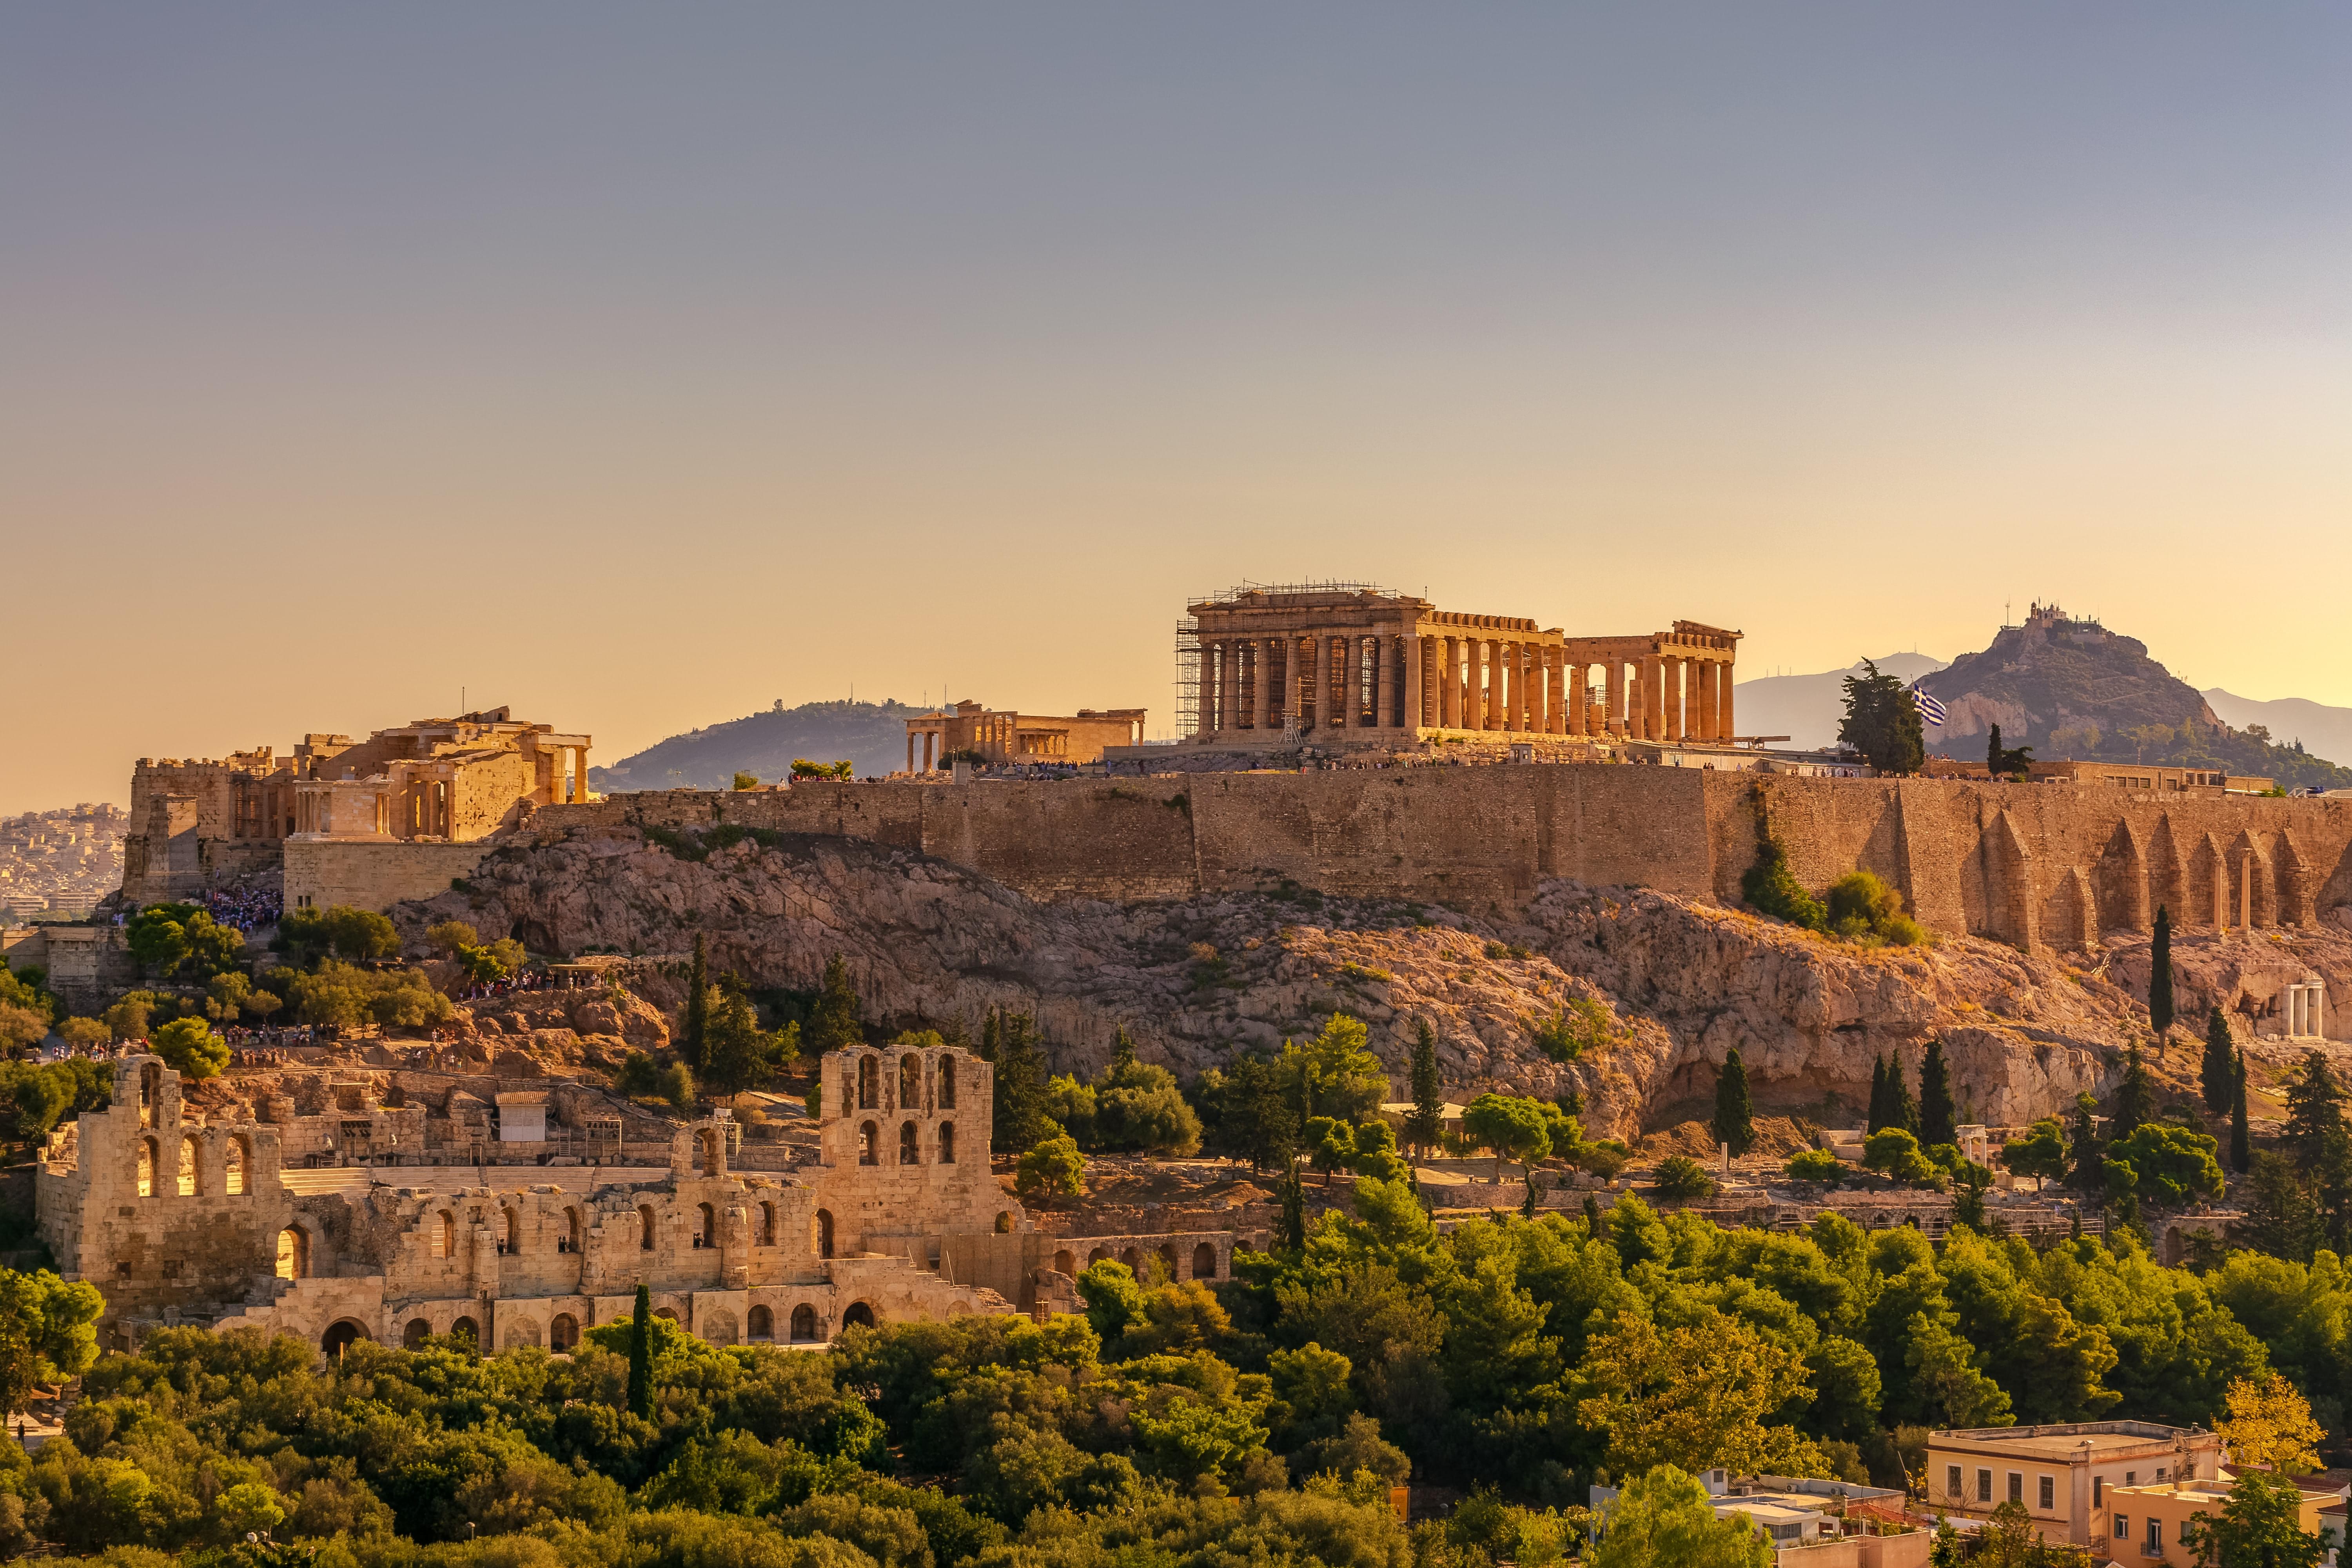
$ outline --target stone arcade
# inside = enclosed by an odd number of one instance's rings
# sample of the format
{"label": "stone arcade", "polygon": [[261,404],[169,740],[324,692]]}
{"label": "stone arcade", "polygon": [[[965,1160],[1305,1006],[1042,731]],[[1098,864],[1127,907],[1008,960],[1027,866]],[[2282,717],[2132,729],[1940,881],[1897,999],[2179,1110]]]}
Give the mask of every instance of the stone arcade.
{"label": "stone arcade", "polygon": [[1232,1232],[1089,1238],[1045,1235],[994,1180],[989,1163],[992,1068],[963,1050],[893,1047],[844,1050],[824,1058],[817,1163],[776,1172],[730,1169],[728,1123],[706,1120],[677,1128],[667,1166],[561,1165],[283,1169],[285,1127],[259,1121],[204,1125],[184,1115],[179,1076],[151,1055],[118,1060],[111,1105],[57,1129],[35,1172],[37,1227],[67,1278],[90,1280],[108,1297],[107,1342],[121,1348],[162,1323],[258,1327],[299,1335],[331,1355],[359,1337],[414,1344],[428,1334],[470,1331],[483,1346],[572,1348],[583,1330],[630,1314],[638,1285],[649,1287],[656,1310],[711,1342],[825,1342],[846,1325],[1076,1307],[1073,1274],[1093,1258],[1160,1258],[1171,1278],[1223,1277],[1232,1268]]}

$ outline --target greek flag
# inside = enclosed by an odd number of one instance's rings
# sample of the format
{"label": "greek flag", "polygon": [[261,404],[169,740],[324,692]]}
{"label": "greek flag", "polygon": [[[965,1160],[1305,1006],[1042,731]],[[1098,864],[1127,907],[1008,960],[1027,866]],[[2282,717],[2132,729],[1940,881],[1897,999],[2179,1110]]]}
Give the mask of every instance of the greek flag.
{"label": "greek flag", "polygon": [[1923,722],[1940,727],[1947,722],[1947,711],[1943,704],[1919,689],[1916,680],[1908,689]]}

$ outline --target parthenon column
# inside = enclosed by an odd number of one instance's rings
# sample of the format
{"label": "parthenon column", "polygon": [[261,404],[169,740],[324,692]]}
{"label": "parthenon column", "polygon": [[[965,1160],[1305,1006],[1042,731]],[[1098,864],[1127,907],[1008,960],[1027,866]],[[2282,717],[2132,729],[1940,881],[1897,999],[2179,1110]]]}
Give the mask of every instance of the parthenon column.
{"label": "parthenon column", "polygon": [[1392,729],[1397,727],[1396,703],[1396,674],[1395,662],[1400,651],[1398,641],[1386,633],[1375,635],[1372,639],[1376,660],[1374,719],[1373,727],[1377,729]]}
{"label": "parthenon column", "polygon": [[1691,664],[1689,660],[1678,657],[1664,659],[1661,685],[1664,708],[1664,739],[1679,743],[1686,738],[1685,681]]}
{"label": "parthenon column", "polygon": [[1502,713],[1499,728],[1506,732],[1518,731],[1523,679],[1519,666],[1519,644],[1501,638],[1496,644],[1499,658],[1494,687],[1501,699]]}
{"label": "parthenon column", "polygon": [[1269,728],[1270,674],[1269,657],[1269,639],[1256,638],[1249,641],[1251,666],[1251,692],[1249,712],[1253,730],[1261,735]]}
{"label": "parthenon column", "polygon": [[1727,745],[1735,739],[1734,689],[1735,662],[1729,658],[1717,664],[1716,680],[1719,738]]}
{"label": "parthenon column", "polygon": [[1423,708],[1425,638],[1409,632],[1399,637],[1399,652],[1403,679],[1403,723],[1406,728],[1416,731],[1426,724]]}
{"label": "parthenon column", "polygon": [[1612,735],[1624,733],[1622,700],[1623,687],[1623,660],[1612,658],[1604,663],[1604,710],[1600,733]]}
{"label": "parthenon column", "polygon": [[1576,736],[1585,733],[1588,718],[1583,667],[1569,660],[1562,649],[1562,670],[1566,682],[1566,733]]}
{"label": "parthenon column", "polygon": [[1648,738],[1654,741],[1664,740],[1664,660],[1654,653],[1645,662],[1645,710]]}

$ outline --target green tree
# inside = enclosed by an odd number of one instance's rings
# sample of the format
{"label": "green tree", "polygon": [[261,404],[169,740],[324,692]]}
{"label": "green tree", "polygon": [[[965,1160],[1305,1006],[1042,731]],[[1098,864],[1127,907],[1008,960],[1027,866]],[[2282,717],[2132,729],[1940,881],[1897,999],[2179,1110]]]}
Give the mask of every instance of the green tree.
{"label": "green tree", "polygon": [[798,1025],[788,1023],[783,1031],[771,1032],[761,1029],[754,1003],[738,985],[723,984],[711,992],[715,1001],[707,1011],[703,1077],[709,1086],[731,1094],[751,1087],[777,1068],[790,1064],[798,1056]]}
{"label": "green tree", "polygon": [[1467,1138],[1491,1151],[1496,1161],[1494,1179],[1499,1184],[1501,1165],[1506,1159],[1520,1162],[1530,1173],[1534,1163],[1548,1156],[1551,1150],[1549,1120],[1539,1103],[1526,1098],[1499,1096],[1489,1092],[1480,1095],[1465,1110],[1463,1128]]}
{"label": "green tree", "polygon": [[1047,1069],[1042,1045],[1035,1037],[1034,1016],[1009,1011],[992,1014],[983,1027],[983,1053],[994,1067],[992,1147],[999,1153],[1021,1153],[1062,1132],[1047,1112]]}
{"label": "green tree", "polygon": [[217,1075],[228,1065],[231,1054],[227,1042],[215,1033],[208,1020],[199,1017],[184,1017],[163,1025],[152,1032],[151,1043],[155,1054],[189,1082],[200,1082]]}
{"label": "green tree", "polygon": [[1678,1200],[1705,1196],[1717,1191],[1717,1184],[1705,1166],[1687,1155],[1670,1155],[1660,1163],[1654,1178],[1654,1188],[1661,1197]]}
{"label": "green tree", "polygon": [[1280,1065],[1287,1084],[1303,1093],[1310,1112],[1330,1116],[1352,1125],[1372,1116],[1390,1095],[1386,1068],[1369,1048],[1369,1029],[1359,1018],[1335,1012],[1314,1041],[1286,1045]]}
{"label": "green tree", "polygon": [[1331,1175],[1350,1162],[1354,1152],[1353,1131],[1347,1123],[1329,1117],[1318,1116],[1308,1119],[1305,1130],[1305,1146],[1309,1164],[1324,1177],[1324,1185],[1328,1186]]}
{"label": "green tree", "polygon": [[699,930],[695,934],[679,1044],[680,1054],[696,1072],[708,1071],[709,978],[706,937]]}
{"label": "green tree", "polygon": [[98,1289],[87,1282],[68,1283],[47,1269],[26,1273],[0,1268],[0,1409],[12,1415],[24,1410],[35,1385],[61,1384],[86,1372],[98,1358],[97,1322],[106,1307]]}
{"label": "green tree", "polygon": [[2200,1568],[2316,1568],[2326,1550],[2318,1534],[2305,1533],[2301,1527],[2299,1489],[2290,1479],[2246,1469],[2229,1490],[2219,1519],[2201,1510],[2192,1515],[2181,1533],[2181,1544],[2195,1552]]}
{"label": "green tree", "polygon": [[630,1411],[641,1419],[650,1419],[653,1414],[651,1375],[652,1359],[651,1342],[653,1315],[649,1287],[642,1282],[637,1288],[628,1335],[627,1401]]}
{"label": "green tree", "polygon": [[1890,1074],[1884,1056],[1874,1055],[1873,1077],[1864,1130],[1866,1134],[1881,1131],[1890,1123],[1887,1112]]}
{"label": "green tree", "polygon": [[2063,1126],[2056,1117],[2035,1121],[2025,1139],[2008,1142],[2003,1149],[2002,1163],[2016,1174],[2033,1176],[2038,1193],[2046,1178],[2063,1178],[2067,1169],[2067,1154]]}
{"label": "green tree", "polygon": [[1608,1511],[1606,1533],[1584,1556],[1589,1568],[1769,1568],[1774,1558],[1771,1545],[1744,1517],[1718,1520],[1704,1485],[1672,1465],[1661,1465],[1626,1485]]}
{"label": "green tree", "polygon": [[1016,1169],[1016,1191],[1024,1199],[1036,1200],[1083,1195],[1084,1160],[1076,1142],[1065,1133],[1042,1141],[1020,1155]]}
{"label": "green tree", "polygon": [[2111,1173],[2121,1166],[2133,1173],[2129,1188],[2142,1199],[2178,1208],[2194,1197],[2221,1197],[2225,1182],[2216,1154],[2219,1147],[2213,1137],[2168,1123],[2148,1122],[2136,1129],[2129,1137],[2111,1143],[2105,1154]]}
{"label": "green tree", "polygon": [[1280,1210],[1278,1233],[1281,1247],[1295,1253],[1304,1248],[1306,1233],[1304,1184],[1296,1156],[1286,1158],[1285,1170],[1278,1192]]}
{"label": "green tree", "polygon": [[1734,1155],[1745,1154],[1754,1144],[1756,1135],[1753,1122],[1751,1100],[1743,1060],[1736,1045],[1727,1049],[1725,1063],[1719,1070],[1715,1091],[1715,1106],[1710,1130],[1717,1143],[1727,1147]]}
{"label": "green tree", "polygon": [[2251,1250],[2299,1264],[2310,1263],[2321,1239],[2321,1217],[2292,1163],[2280,1154],[2265,1150],[2253,1153],[2246,1179],[2240,1186],[2240,1199],[2245,1213],[2236,1227],[2238,1242]]}
{"label": "green tree", "polygon": [[862,1006],[850,981],[845,962],[838,952],[827,960],[818,998],[802,1032],[803,1044],[811,1054],[821,1057],[833,1051],[863,1044],[865,1037],[861,1021]]}
{"label": "green tree", "polygon": [[2236,1051],[2228,1017],[2217,1002],[2210,1010],[2206,1031],[2206,1043],[2200,1068],[2200,1088],[2207,1110],[2216,1113],[2227,1113],[2234,1092]]}
{"label": "green tree", "polygon": [[1987,761],[1990,775],[1995,779],[2011,778],[2021,779],[2029,778],[2033,747],[2007,748],[2003,746],[2000,729],[1997,724],[1990,727],[1988,745]]}
{"label": "green tree", "polygon": [[1837,739],[1862,753],[1872,768],[1884,774],[1916,773],[1925,762],[1922,724],[1916,700],[1898,678],[1880,673],[1874,662],[1865,659],[1866,676],[1847,676],[1843,682],[1845,710]]}
{"label": "green tree", "polygon": [[2126,1139],[2154,1117],[2156,1096],[2152,1077],[2142,1060],[2137,1041],[2128,1049],[2126,1068],[2116,1089],[2110,1131],[2110,1145]]}
{"label": "green tree", "polygon": [[2334,1077],[2325,1056],[2315,1050],[2307,1053],[2298,1076],[2290,1081],[2287,1091],[2287,1111],[2281,1140],[2307,1176],[2315,1173],[2324,1167],[2346,1141],[2346,1128],[2342,1110],[2343,1091]]}
{"label": "green tree", "polygon": [[1954,1142],[1957,1135],[1957,1107],[1950,1082],[1949,1072],[1939,1037],[1931,1037],[1927,1046],[1921,1070],[1917,1131],[1921,1142],[1928,1147]]}
{"label": "green tree", "polygon": [[1418,1019],[1410,1074],[1413,1108],[1406,1121],[1406,1141],[1423,1157],[1439,1143],[1443,1131],[1443,1099],[1435,1030],[1426,1018]]}
{"label": "green tree", "polygon": [[2168,1033],[2175,1020],[2174,979],[2170,955],[2172,923],[2168,908],[2160,905],[2156,916],[2150,951],[2150,973],[2147,1002],[2152,1027],[2160,1038]]}
{"label": "green tree", "polygon": [[1923,1185],[1937,1180],[1937,1167],[1923,1155],[1916,1135],[1903,1127],[1890,1127],[1870,1136],[1865,1140],[1863,1164],[1865,1169],[1877,1171],[1906,1185]]}
{"label": "green tree", "polygon": [[739,770],[732,774],[732,789],[737,792],[748,791],[757,788],[760,781],[755,774]]}
{"label": "green tree", "polygon": [[2242,1047],[2236,1052],[2232,1078],[2229,1162],[2231,1171],[2242,1174],[2248,1170],[2251,1152],[2250,1127],[2247,1102],[2247,1067]]}
{"label": "green tree", "polygon": [[1282,1163],[1297,1145],[1300,1126],[1277,1069],[1263,1057],[1255,1054],[1237,1058],[1219,1079],[1216,1097],[1219,1139],[1225,1152],[1249,1159],[1253,1173]]}
{"label": "green tree", "polygon": [[1819,1148],[1802,1151],[1786,1162],[1785,1173],[1791,1180],[1822,1182],[1832,1186],[1842,1184],[1844,1173],[1843,1164],[1832,1151]]}

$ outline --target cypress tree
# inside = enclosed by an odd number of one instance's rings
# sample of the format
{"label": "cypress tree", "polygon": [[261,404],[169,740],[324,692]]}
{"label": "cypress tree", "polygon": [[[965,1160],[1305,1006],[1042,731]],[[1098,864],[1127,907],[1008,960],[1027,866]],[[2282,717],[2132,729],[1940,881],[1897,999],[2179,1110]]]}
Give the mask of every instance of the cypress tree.
{"label": "cypress tree", "polygon": [[1948,1069],[1939,1038],[1930,1038],[1923,1061],[1919,1107],[1919,1141],[1925,1146],[1956,1142],[1956,1107],[1950,1086]]}
{"label": "cypress tree", "polygon": [[1920,1114],[1918,1103],[1913,1097],[1903,1069],[1899,1050],[1890,1053],[1888,1067],[1888,1110],[1886,1125],[1904,1129],[1916,1134],[1920,1129]]}
{"label": "cypress tree", "polygon": [[1588,1226],[1588,1237],[1593,1239],[1599,1239],[1602,1234],[1603,1224],[1600,1208],[1595,1198],[1589,1192],[1583,1202],[1583,1208]]}
{"label": "cypress tree", "polygon": [[2229,1110],[2236,1081],[2235,1053],[2229,1019],[2217,1003],[2209,1013],[2205,1050],[2201,1064],[2200,1085],[2207,1110],[2219,1113]]}
{"label": "cypress tree", "polygon": [[999,1019],[997,1060],[994,1065],[992,1147],[998,1153],[1023,1153],[1058,1131],[1046,1109],[1047,1069],[1044,1052],[1034,1035],[1034,1020],[1030,1015],[1007,1013]]}
{"label": "cypress tree", "polygon": [[1887,1078],[1886,1066],[1884,1057],[1874,1055],[1873,1077],[1865,1130],[1866,1134],[1875,1134],[1886,1126]]}
{"label": "cypress tree", "polygon": [[1111,1070],[1113,1081],[1121,1081],[1124,1073],[1138,1064],[1132,1041],[1123,1025],[1115,1026],[1114,1050]]}
{"label": "cypress tree", "polygon": [[2167,1034],[2176,1019],[2170,952],[2172,926],[2168,908],[2158,906],[2151,945],[2151,970],[2149,981],[2148,1005],[2152,1027],[2160,1038]]}
{"label": "cypress tree", "polygon": [[631,1411],[641,1418],[650,1420],[652,1416],[650,1323],[652,1314],[649,1288],[642,1283],[637,1289],[628,1344],[628,1401]]}
{"label": "cypress tree", "polygon": [[803,1039],[814,1056],[864,1044],[861,1003],[851,984],[844,957],[837,953],[828,959],[817,1001],[803,1031]]}
{"label": "cypress tree", "polygon": [[707,1069],[709,1000],[706,937],[698,931],[695,936],[690,970],[688,994],[686,1000],[680,1045],[682,1054],[698,1075]]}
{"label": "cypress tree", "polygon": [[2232,1080],[2229,1159],[2231,1170],[2242,1174],[2249,1169],[2251,1158],[2250,1132],[2246,1090],[2247,1070],[2242,1047],[2236,1054]]}
{"label": "cypress tree", "polygon": [[1286,1162],[1285,1175],[1279,1190],[1281,1210],[1280,1227],[1282,1245],[1288,1251],[1303,1250],[1306,1226],[1304,1211],[1305,1193],[1296,1156]]}
{"label": "cypress tree", "polygon": [[2078,1094],[2070,1153],[2073,1163],[2071,1181],[2079,1188],[2095,1192],[2103,1190],[2105,1184],[2104,1163],[2095,1134],[2095,1099],[2088,1093]]}
{"label": "cypress tree", "polygon": [[1423,1157],[1439,1142],[1443,1129],[1443,1101],[1434,1029],[1425,1018],[1418,1022],[1411,1065],[1411,1086],[1414,1109],[1406,1131]]}
{"label": "cypress tree", "polygon": [[2153,1119],[2155,1108],[2155,1092],[2151,1076],[2141,1058],[2138,1047],[2136,1041],[2130,1048],[2126,1071],[2116,1091],[2111,1137],[2113,1141],[2127,1140],[2140,1127]]}
{"label": "cypress tree", "polygon": [[1716,1100],[1711,1130],[1717,1143],[1728,1148],[1734,1155],[1745,1154],[1756,1141],[1752,1117],[1752,1104],[1742,1058],[1735,1046],[1728,1050],[1716,1086]]}
{"label": "cypress tree", "polygon": [[1990,727],[1987,753],[1987,763],[1990,776],[1999,778],[2003,772],[2004,752],[2000,726],[1995,724]]}

